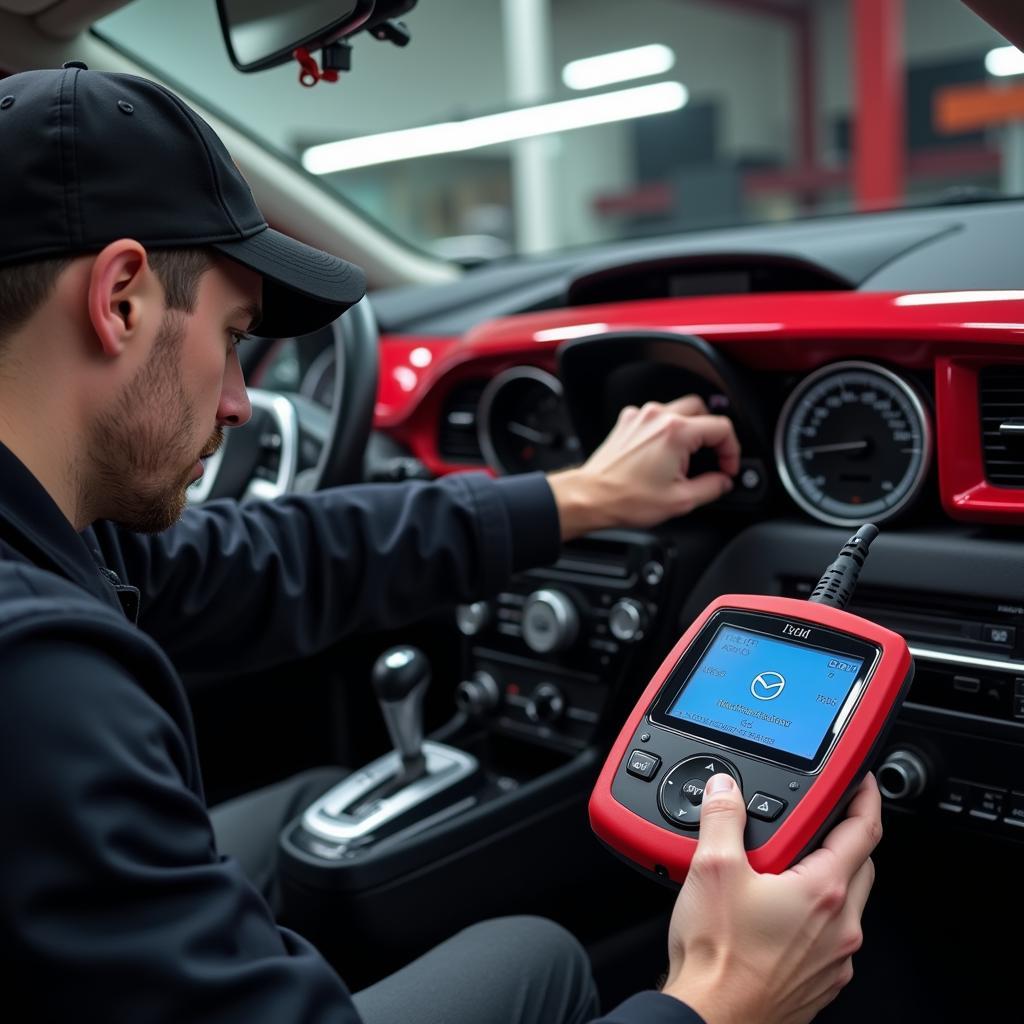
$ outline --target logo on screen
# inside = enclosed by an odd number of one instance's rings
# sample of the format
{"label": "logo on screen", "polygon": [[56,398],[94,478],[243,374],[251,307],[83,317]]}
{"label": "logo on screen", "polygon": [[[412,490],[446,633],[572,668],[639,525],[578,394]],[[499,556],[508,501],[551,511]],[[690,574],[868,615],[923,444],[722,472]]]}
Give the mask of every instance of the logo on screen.
{"label": "logo on screen", "polygon": [[751,683],[750,691],[755,698],[763,701],[772,700],[781,695],[786,684],[785,678],[779,673],[771,671],[766,671],[758,674]]}

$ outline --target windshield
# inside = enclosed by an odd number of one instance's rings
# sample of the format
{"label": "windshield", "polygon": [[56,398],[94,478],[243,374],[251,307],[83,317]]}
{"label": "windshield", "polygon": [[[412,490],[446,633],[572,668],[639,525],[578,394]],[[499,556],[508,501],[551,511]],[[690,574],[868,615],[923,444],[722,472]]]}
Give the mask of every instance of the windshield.
{"label": "windshield", "polygon": [[[1024,58],[958,0],[906,0],[893,38],[904,117],[892,111],[894,93],[856,80],[858,53],[872,53],[873,39],[856,44],[853,0],[424,0],[405,18],[412,40],[404,49],[360,34],[354,39],[352,69],[337,82],[300,87],[297,64],[243,76],[231,66],[221,37],[214,0],[138,0],[98,23],[98,31],[212,110],[222,111],[254,136],[307,168],[346,201],[413,245],[464,263],[704,227],[786,220],[811,214],[1024,191],[1022,124],[968,123],[943,115],[943,104],[966,88],[993,90],[1013,79],[992,72],[1024,71]],[[853,122],[858,103],[875,104],[891,124],[890,143],[873,136],[872,165],[889,165],[867,204],[859,193]]]}

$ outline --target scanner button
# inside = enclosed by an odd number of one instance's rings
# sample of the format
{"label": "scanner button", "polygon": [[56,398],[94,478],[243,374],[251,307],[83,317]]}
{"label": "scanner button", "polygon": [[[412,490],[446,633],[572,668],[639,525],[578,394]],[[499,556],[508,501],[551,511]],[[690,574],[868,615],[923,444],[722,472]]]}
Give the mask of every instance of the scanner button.
{"label": "scanner button", "polygon": [[684,783],[682,787],[682,799],[695,806],[699,806],[702,801],[705,785],[705,780],[695,778]]}
{"label": "scanner button", "polygon": [[707,781],[713,774],[724,772],[733,776],[740,785],[736,771],[731,765],[714,755],[700,755],[689,757],[673,766],[663,779],[658,795],[658,803],[663,816],[675,826],[684,829],[695,829],[699,826],[702,802]]}
{"label": "scanner button", "polygon": [[651,780],[657,772],[661,762],[660,757],[638,750],[633,750],[628,758],[627,770],[628,774],[647,781]]}
{"label": "scanner button", "polygon": [[774,821],[786,807],[786,802],[774,797],[759,792],[754,794],[747,807],[748,814],[761,820],[768,821]]}

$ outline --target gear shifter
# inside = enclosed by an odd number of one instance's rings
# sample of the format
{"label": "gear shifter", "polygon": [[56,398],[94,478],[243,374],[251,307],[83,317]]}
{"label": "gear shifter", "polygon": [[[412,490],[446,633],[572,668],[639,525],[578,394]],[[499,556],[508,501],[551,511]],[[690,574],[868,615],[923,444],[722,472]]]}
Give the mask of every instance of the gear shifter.
{"label": "gear shifter", "polygon": [[416,827],[426,819],[458,814],[474,804],[483,776],[479,763],[472,754],[433,740],[424,740],[423,699],[431,679],[430,664],[422,651],[408,645],[387,649],[373,664],[372,682],[394,749],[354,772],[317,800],[303,815],[303,831],[317,844],[336,844],[337,849],[363,849],[406,828]]}
{"label": "gear shifter", "polygon": [[401,646],[389,649],[376,660],[372,672],[372,682],[393,745],[401,760],[401,772],[395,780],[395,788],[400,788],[423,776],[427,770],[423,750],[423,699],[431,679],[429,663],[423,652],[413,647]]}

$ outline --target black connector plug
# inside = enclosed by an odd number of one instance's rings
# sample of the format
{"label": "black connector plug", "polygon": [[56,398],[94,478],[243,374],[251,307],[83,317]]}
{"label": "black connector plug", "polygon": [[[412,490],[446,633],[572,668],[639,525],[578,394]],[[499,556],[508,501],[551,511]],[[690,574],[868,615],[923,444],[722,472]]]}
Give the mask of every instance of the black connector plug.
{"label": "black connector plug", "polygon": [[856,587],[860,572],[866,560],[870,544],[879,534],[878,528],[872,524],[864,524],[844,546],[835,560],[826,570],[820,579],[809,599],[810,602],[833,606],[842,609],[846,607]]}

